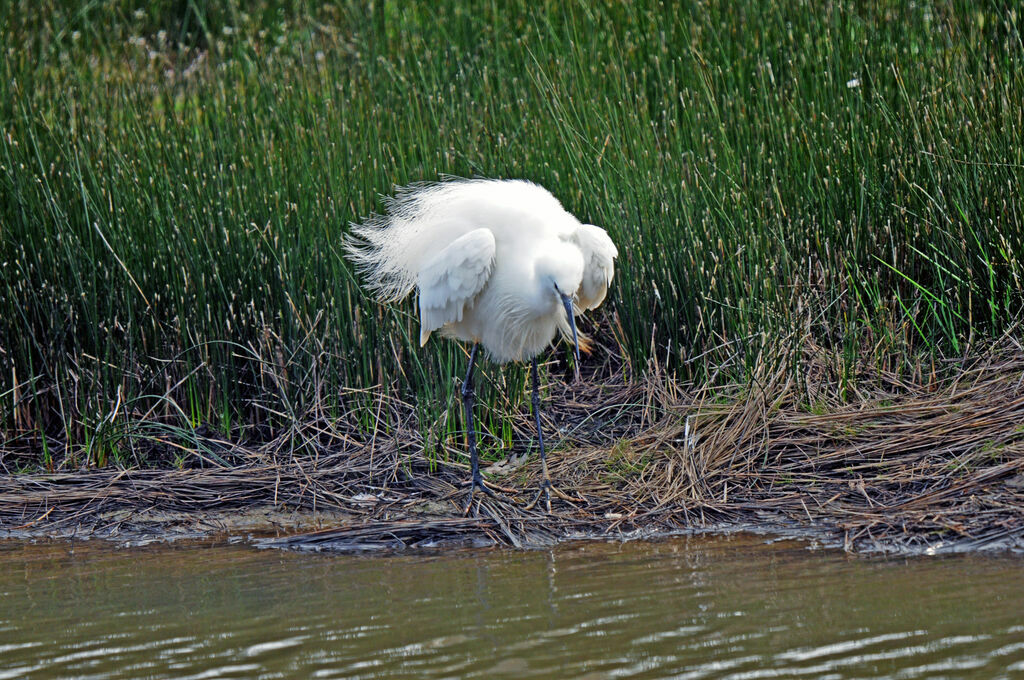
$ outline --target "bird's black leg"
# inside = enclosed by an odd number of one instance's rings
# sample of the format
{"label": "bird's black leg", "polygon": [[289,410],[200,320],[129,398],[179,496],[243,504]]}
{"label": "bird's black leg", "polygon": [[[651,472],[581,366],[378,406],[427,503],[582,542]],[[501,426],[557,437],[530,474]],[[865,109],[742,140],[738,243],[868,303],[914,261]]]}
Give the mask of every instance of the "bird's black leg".
{"label": "bird's black leg", "polygon": [[550,513],[551,509],[550,494],[554,493],[558,497],[571,502],[585,502],[584,498],[575,498],[561,491],[552,484],[549,471],[546,462],[546,454],[542,431],[541,422],[539,381],[537,359],[533,358],[531,366],[532,388],[532,402],[538,440],[542,470],[542,480],[537,495],[531,503],[526,506],[527,510],[532,509],[543,495],[546,510]]}
{"label": "bird's black leg", "polygon": [[551,511],[550,494],[551,484],[550,477],[546,462],[546,456],[541,425],[540,404],[539,381],[537,360],[535,356],[532,361],[531,366],[532,394],[532,403],[535,420],[543,476],[537,498],[531,505],[535,505],[538,499],[543,495],[547,512]]}
{"label": "bird's black leg", "polygon": [[468,440],[470,452],[471,466],[471,487],[468,501],[464,512],[468,513],[472,505],[474,492],[477,488],[494,498],[494,493],[486,486],[479,470],[478,455],[473,410],[475,403],[475,393],[473,387],[473,372],[478,345],[474,343],[470,353],[468,370],[462,388],[462,396],[466,419]]}

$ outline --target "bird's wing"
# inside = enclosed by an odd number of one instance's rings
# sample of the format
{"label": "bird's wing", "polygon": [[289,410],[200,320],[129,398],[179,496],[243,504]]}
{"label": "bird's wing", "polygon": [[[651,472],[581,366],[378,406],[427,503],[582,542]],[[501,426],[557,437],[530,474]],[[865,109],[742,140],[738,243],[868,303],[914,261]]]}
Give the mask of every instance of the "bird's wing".
{"label": "bird's wing", "polygon": [[480,228],[467,233],[452,242],[426,263],[418,273],[419,307],[421,326],[420,343],[424,345],[433,331],[451,322],[461,321],[465,307],[484,287],[493,269],[495,257],[495,241],[490,229]]}
{"label": "bird's wing", "polygon": [[581,284],[576,296],[576,303],[580,310],[594,309],[601,304],[605,297],[614,273],[614,260],[618,254],[618,250],[604,229],[591,224],[582,224],[569,236],[569,240],[577,245],[583,254],[584,268]]}

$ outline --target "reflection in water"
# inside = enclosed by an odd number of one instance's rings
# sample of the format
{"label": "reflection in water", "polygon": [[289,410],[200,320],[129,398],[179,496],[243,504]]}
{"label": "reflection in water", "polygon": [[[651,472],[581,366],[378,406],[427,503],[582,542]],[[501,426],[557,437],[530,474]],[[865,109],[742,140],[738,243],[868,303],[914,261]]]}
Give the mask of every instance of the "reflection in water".
{"label": "reflection in water", "polygon": [[993,677],[1024,672],[1024,561],[1010,557],[961,556],[905,559],[858,558],[750,537],[717,537],[648,544],[578,544],[544,552],[482,552],[427,556],[368,557],[294,554],[237,547],[176,547],[117,551],[98,545],[0,543],[0,678],[441,677],[683,677]]}

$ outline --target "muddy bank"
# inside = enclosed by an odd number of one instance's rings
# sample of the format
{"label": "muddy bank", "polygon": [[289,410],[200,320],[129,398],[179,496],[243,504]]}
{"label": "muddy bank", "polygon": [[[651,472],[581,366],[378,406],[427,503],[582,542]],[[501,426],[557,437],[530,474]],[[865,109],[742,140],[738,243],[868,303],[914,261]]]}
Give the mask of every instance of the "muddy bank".
{"label": "muddy bank", "polygon": [[[436,500],[409,493],[371,503],[358,499],[346,507],[274,505],[260,501],[253,505],[218,507],[219,502],[195,504],[191,510],[167,509],[168,505],[128,491],[123,499],[97,503],[97,509],[84,502],[60,500],[62,483],[47,485],[48,508],[26,503],[21,514],[5,513],[0,523],[0,539],[41,540],[106,540],[128,547],[183,540],[213,539],[247,543],[266,548],[347,552],[415,550],[502,546],[531,549],[569,540],[653,540],[688,534],[744,532],[805,540],[816,545],[866,553],[931,554],[995,550],[1024,553],[1021,488],[1024,481],[1017,476],[986,490],[987,497],[965,499],[963,506],[907,519],[906,513],[883,520],[884,508],[870,514],[839,504],[832,515],[820,511],[806,518],[794,517],[777,507],[747,502],[696,504],[653,511],[589,511],[585,506],[569,509],[556,502],[551,514],[523,512],[524,495],[493,500],[482,497],[468,516],[451,499],[462,501],[463,493]],[[202,480],[182,478],[182,487],[166,487],[167,496],[187,497]],[[116,481],[96,476],[93,481],[104,486],[101,496],[133,478],[129,474]],[[5,499],[19,494],[25,487],[8,479],[0,481]],[[951,528],[948,517],[957,512],[958,524]],[[992,513],[997,502],[1005,512]]]}
{"label": "muddy bank", "polygon": [[567,539],[656,537],[684,532],[754,530],[805,538],[859,552],[938,552],[997,549],[1024,552],[1024,351],[1003,351],[958,371],[954,378],[906,383],[878,374],[871,390],[842,398],[827,372],[808,371],[805,382],[790,381],[782,370],[762,375],[755,388],[692,389],[659,377],[640,384],[615,381],[552,386],[544,429],[558,433],[549,461],[555,483],[582,502],[553,499],[552,513],[527,508],[540,479],[528,412],[512,419],[520,445],[489,471],[490,480],[510,490],[496,499],[478,498],[469,517],[461,514],[468,474],[461,451],[449,450],[429,459],[415,428],[366,441],[333,421],[313,418],[260,448],[218,441],[221,450],[230,445],[232,465],[180,470],[92,470],[50,474],[17,474],[0,476],[0,537],[106,538],[131,543],[217,534],[274,547],[333,550],[471,545],[540,546]]}

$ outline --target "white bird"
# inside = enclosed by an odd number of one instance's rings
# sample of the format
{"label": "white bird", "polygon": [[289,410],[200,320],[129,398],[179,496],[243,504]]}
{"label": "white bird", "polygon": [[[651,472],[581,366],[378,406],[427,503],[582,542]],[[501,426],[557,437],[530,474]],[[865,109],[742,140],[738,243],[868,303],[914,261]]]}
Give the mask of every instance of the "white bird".
{"label": "white bird", "polygon": [[467,423],[471,463],[470,505],[476,488],[492,496],[479,472],[473,414],[474,397],[472,377],[478,345],[482,345],[491,359],[498,362],[531,361],[533,402],[543,474],[540,491],[530,507],[543,495],[549,512],[551,490],[561,497],[570,498],[551,485],[541,430],[537,358],[559,334],[573,341],[578,373],[580,339],[573,317],[602,303],[612,280],[617,249],[603,228],[577,221],[545,188],[524,180],[450,179],[436,183],[420,183],[397,189],[395,197],[386,200],[386,215],[374,215],[353,227],[344,242],[349,257],[363,276],[367,287],[380,302],[397,302],[417,289],[421,347],[434,332],[473,344],[462,392]]}

